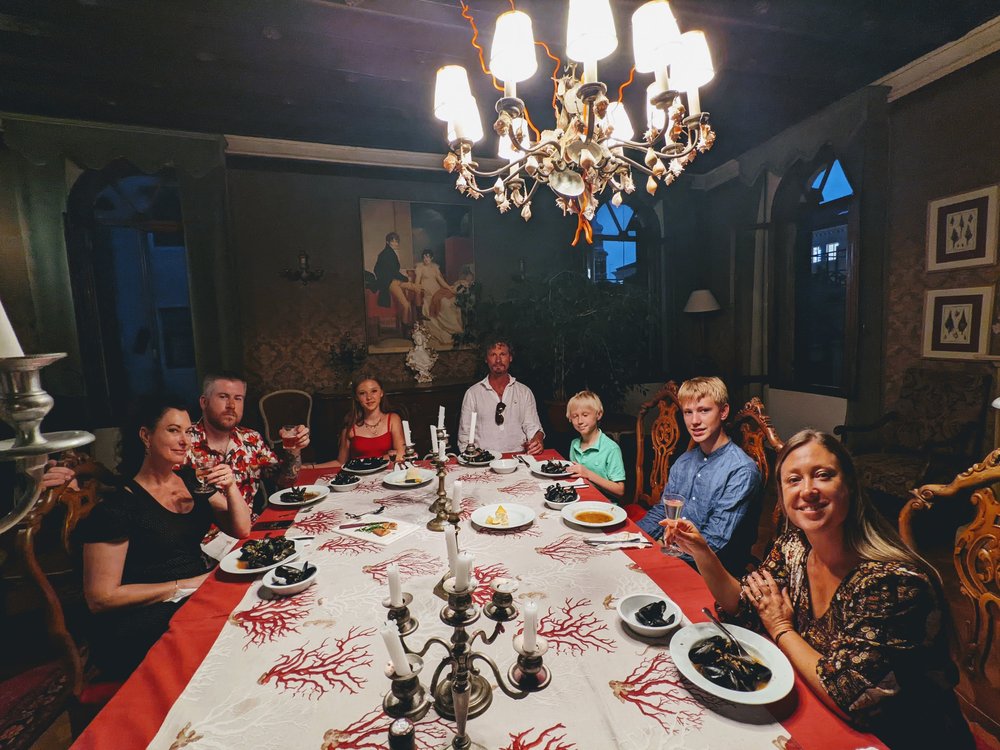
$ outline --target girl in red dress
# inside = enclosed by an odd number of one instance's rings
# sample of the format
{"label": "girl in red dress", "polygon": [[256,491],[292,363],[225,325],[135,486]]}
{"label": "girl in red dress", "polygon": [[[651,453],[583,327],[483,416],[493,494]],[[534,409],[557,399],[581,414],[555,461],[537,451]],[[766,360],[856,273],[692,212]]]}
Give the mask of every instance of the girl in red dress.
{"label": "girl in red dress", "polygon": [[401,418],[392,408],[385,396],[380,382],[375,377],[365,376],[356,386],[351,410],[347,415],[345,427],[341,432],[338,462],[342,465],[352,458],[384,457],[393,449],[400,458],[405,454],[405,448]]}

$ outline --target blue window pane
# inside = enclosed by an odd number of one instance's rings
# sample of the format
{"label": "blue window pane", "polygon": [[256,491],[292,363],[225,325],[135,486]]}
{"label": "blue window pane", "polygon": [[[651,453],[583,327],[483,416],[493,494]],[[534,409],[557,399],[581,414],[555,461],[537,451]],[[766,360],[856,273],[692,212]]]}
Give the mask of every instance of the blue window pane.
{"label": "blue window pane", "polygon": [[830,173],[823,188],[822,194],[823,198],[822,203],[833,201],[853,194],[853,190],[844,172],[839,160],[835,160],[830,168]]}

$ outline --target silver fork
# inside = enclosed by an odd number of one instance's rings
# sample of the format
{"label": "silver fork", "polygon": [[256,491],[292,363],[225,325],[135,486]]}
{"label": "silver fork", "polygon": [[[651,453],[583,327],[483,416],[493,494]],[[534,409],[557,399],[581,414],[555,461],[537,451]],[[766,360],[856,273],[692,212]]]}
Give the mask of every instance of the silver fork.
{"label": "silver fork", "polygon": [[707,607],[703,607],[702,612],[709,617],[714,624],[718,628],[741,655],[750,657],[749,653],[743,646],[718,619],[712,611]]}
{"label": "silver fork", "polygon": [[345,515],[349,518],[356,520],[360,520],[362,518],[367,515],[377,515],[381,513],[385,510],[386,506],[380,504],[377,509],[371,512],[364,514],[354,514],[349,512],[345,512]]}
{"label": "silver fork", "polygon": [[583,540],[588,544],[592,545],[615,544],[625,544],[648,543],[640,537],[636,537],[634,538],[630,538],[617,540],[589,539]]}

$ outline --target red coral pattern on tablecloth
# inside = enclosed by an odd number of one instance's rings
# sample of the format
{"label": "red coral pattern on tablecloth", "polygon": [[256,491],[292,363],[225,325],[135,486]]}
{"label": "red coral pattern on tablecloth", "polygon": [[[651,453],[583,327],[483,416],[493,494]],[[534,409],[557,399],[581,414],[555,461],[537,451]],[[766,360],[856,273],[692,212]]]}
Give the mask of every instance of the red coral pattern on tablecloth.
{"label": "red coral pattern on tablecloth", "polygon": [[481,606],[489,602],[492,597],[492,590],[489,585],[497,579],[510,577],[509,571],[502,565],[498,563],[487,565],[474,567],[473,576],[478,582],[478,586],[473,593],[473,599],[475,603]]}
{"label": "red coral pattern on tablecloth", "polygon": [[388,507],[400,506],[404,506],[417,503],[425,505],[429,504],[427,496],[421,493],[405,492],[397,492],[376,500],[377,503]]}
{"label": "red coral pattern on tablecloth", "polygon": [[684,686],[684,682],[668,653],[663,651],[645,659],[623,681],[609,680],[609,686],[615,696],[623,703],[630,703],[637,707],[642,714],[655,720],[667,733],[702,728],[706,708]]}
{"label": "red coral pattern on tablecloth", "polygon": [[[320,750],[385,750],[388,729],[393,719],[386,715],[380,705],[343,728],[330,728],[324,734]],[[418,750],[429,750],[440,747],[454,734],[454,727],[439,717],[431,721],[425,719],[415,723],[415,745]]]}
{"label": "red coral pattern on tablecloth", "polygon": [[468,472],[456,477],[456,481],[461,481],[464,483],[494,483],[502,481],[502,477],[492,472],[483,470],[483,471]]}
{"label": "red coral pattern on tablecloth", "polygon": [[299,632],[298,627],[308,615],[314,602],[312,590],[308,589],[295,596],[260,601],[248,609],[232,613],[229,618],[229,623],[241,627],[244,631],[247,638],[242,649],[247,650],[251,645],[258,646],[286,635]]}
{"label": "red coral pattern on tablecloth", "polygon": [[607,549],[607,545],[591,545],[586,542],[586,538],[575,534],[566,534],[542,547],[535,548],[536,553],[549,557],[555,561],[567,563],[572,562],[584,562],[598,555],[605,555],[615,551]]}
{"label": "red coral pattern on tablecloth", "polygon": [[540,618],[538,625],[538,634],[545,638],[556,653],[577,656],[588,650],[611,653],[616,650],[615,641],[609,634],[607,624],[598,618],[593,610],[589,599],[581,599],[577,601],[567,598],[564,604],[556,610],[550,607],[547,613]]}
{"label": "red coral pattern on tablecloth", "polygon": [[277,687],[294,695],[303,695],[309,699],[318,698],[330,690],[337,690],[357,694],[368,681],[359,672],[372,664],[372,656],[368,650],[370,643],[360,641],[375,633],[375,628],[352,627],[345,637],[334,639],[333,650],[325,650],[330,639],[325,639],[315,648],[307,649],[308,643],[287,654],[282,655],[271,669],[260,676],[258,683],[263,685],[273,681]]}
{"label": "red coral pattern on tablecloth", "polygon": [[542,535],[541,530],[533,525],[515,530],[492,529],[476,525],[475,530],[477,533],[496,536],[504,536],[509,538],[538,537]]}
{"label": "red coral pattern on tablecloth", "polygon": [[401,581],[415,576],[430,575],[444,571],[445,564],[442,559],[416,549],[406,550],[387,560],[377,563],[364,566],[362,571],[370,575],[378,584],[385,584],[387,580],[387,569],[394,564],[398,566]]}
{"label": "red coral pattern on tablecloth", "polygon": [[382,549],[382,546],[376,543],[360,539],[338,535],[323,542],[317,549],[318,551],[338,553],[353,556],[357,556],[364,553],[369,553],[376,552]]}
{"label": "red coral pattern on tablecloth", "polygon": [[560,730],[564,730],[565,726],[560,723],[542,730],[533,736],[529,736],[537,730],[532,727],[518,734],[510,733],[511,743],[499,750],[576,750],[577,745],[571,741],[566,740],[564,732],[556,735]]}
{"label": "red coral pattern on tablecloth", "polygon": [[333,509],[329,510],[322,510],[297,518],[289,534],[293,530],[297,532],[316,535],[335,531],[344,519],[342,509]]}
{"label": "red coral pattern on tablecloth", "polygon": [[515,496],[526,496],[534,494],[541,494],[541,489],[535,481],[530,479],[524,479],[516,483],[497,488],[499,491]]}

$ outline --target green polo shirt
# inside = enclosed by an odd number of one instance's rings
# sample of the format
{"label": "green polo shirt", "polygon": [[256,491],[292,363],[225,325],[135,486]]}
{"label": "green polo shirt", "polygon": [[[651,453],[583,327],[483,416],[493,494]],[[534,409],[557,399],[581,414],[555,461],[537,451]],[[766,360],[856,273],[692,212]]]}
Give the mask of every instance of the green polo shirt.
{"label": "green polo shirt", "polygon": [[581,464],[602,477],[611,481],[620,482],[625,480],[626,476],[621,450],[617,443],[599,430],[599,436],[593,445],[585,450],[581,451],[581,441],[579,437],[573,440],[570,447],[569,458],[572,462]]}

